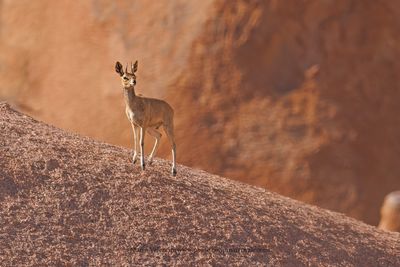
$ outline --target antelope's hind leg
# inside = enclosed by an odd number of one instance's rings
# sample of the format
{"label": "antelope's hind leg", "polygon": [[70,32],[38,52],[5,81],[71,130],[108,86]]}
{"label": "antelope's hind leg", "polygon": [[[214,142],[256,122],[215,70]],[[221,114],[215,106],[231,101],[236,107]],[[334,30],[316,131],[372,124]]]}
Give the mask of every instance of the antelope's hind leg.
{"label": "antelope's hind leg", "polygon": [[132,128],[134,136],[134,144],[133,159],[132,157],[133,164],[135,164],[137,160],[138,152],[137,154],[138,149],[139,137],[140,137],[139,132],[140,130],[138,126],[135,126],[132,122]]}
{"label": "antelope's hind leg", "polygon": [[162,136],[162,134],[154,128],[150,128],[146,130],[148,131],[147,132],[156,139],[155,140],[154,146],[150,155],[148,159],[149,165],[151,165],[155,156],[156,153],[158,149],[160,139]]}
{"label": "antelope's hind leg", "polygon": [[145,170],[145,166],[144,153],[144,142],[146,129],[142,127],[140,127],[140,150],[141,156],[140,154],[141,158],[141,166],[142,170]]}
{"label": "antelope's hind leg", "polygon": [[172,168],[171,172],[173,176],[176,176],[177,173],[176,168],[176,146],[174,136],[173,128],[173,124],[172,122],[169,124],[164,126],[164,129],[170,143],[172,148]]}

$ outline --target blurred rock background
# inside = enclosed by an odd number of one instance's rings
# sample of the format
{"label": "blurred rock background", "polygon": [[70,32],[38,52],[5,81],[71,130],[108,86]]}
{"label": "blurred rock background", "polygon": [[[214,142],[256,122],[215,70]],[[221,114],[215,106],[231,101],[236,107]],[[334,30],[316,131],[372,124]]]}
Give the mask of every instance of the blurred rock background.
{"label": "blurred rock background", "polygon": [[[72,131],[111,143],[128,147],[132,146],[131,128],[125,116],[120,81],[114,70],[115,61],[127,62],[139,60],[137,92],[147,96],[167,99],[176,110],[176,130],[178,149],[178,162],[266,188],[294,198],[344,213],[374,225],[379,222],[379,209],[386,193],[400,189],[400,104],[399,76],[400,34],[400,2],[371,0],[277,1],[212,0],[198,1],[171,0],[153,1],[116,1],[94,0],[75,1],[25,0],[12,1],[2,0],[0,4],[0,100],[5,101],[41,120]],[[164,137],[159,156],[170,157],[169,146]]]}

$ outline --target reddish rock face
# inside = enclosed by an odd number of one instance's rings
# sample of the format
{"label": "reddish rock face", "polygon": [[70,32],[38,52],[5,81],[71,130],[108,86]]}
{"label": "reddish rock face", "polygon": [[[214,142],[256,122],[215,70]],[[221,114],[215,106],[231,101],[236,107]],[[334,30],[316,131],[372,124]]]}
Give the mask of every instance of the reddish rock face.
{"label": "reddish rock face", "polygon": [[398,88],[400,65],[397,60],[399,56],[399,30],[395,6],[385,6],[369,0],[367,4],[346,1],[324,2],[297,1],[291,5],[277,0],[260,4],[254,1],[232,3],[227,1],[215,7],[214,13],[219,19],[209,20],[194,47],[190,66],[172,88],[177,88],[182,107],[179,113],[184,114],[178,128],[192,127],[180,133],[179,155],[185,154],[184,162],[198,166],[205,166],[208,170],[268,188],[299,199],[343,212],[373,224],[378,224],[380,202],[385,194],[400,187],[399,170],[400,144],[397,140],[400,133],[399,121],[400,97]]}
{"label": "reddish rock face", "polygon": [[[400,156],[399,82],[399,4],[372,1],[296,1],[289,3],[278,1],[230,1],[226,0],[190,1],[175,0],[166,2],[126,1],[111,4],[107,1],[54,2],[11,1],[3,4],[1,10],[0,95],[31,115],[59,126],[119,145],[130,146],[132,136],[124,112],[119,80],[113,69],[116,60],[127,61],[139,59],[138,91],[144,95],[168,99],[176,110],[176,130],[179,162],[273,190],[289,196],[348,214],[372,224],[378,224],[381,200],[389,192],[400,188],[398,160]],[[160,155],[165,156],[171,154],[165,140]],[[315,64],[320,71],[313,74]]]}

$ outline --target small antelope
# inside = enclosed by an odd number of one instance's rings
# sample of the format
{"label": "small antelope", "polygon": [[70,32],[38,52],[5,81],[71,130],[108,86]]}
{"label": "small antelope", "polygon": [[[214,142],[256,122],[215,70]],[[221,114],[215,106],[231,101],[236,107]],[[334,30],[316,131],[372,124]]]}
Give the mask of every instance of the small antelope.
{"label": "small antelope", "polygon": [[175,176],[177,172],[176,169],[176,147],[174,137],[173,120],[174,112],[171,106],[166,102],[162,100],[137,96],[135,93],[134,87],[136,84],[136,74],[138,67],[138,62],[136,61],[133,65],[131,62],[131,73],[128,72],[128,67],[126,67],[124,73],[122,64],[116,61],[115,70],[121,77],[126,107],[126,115],[131,123],[134,135],[134,146],[133,163],[136,164],[137,154],[137,147],[140,135],[140,146],[141,166],[142,170],[145,170],[144,154],[144,141],[146,131],[155,138],[155,143],[148,160],[150,165],[151,165],[159,144],[160,139],[162,135],[158,130],[162,125],[172,147],[172,158],[173,162],[172,167],[172,175]]}

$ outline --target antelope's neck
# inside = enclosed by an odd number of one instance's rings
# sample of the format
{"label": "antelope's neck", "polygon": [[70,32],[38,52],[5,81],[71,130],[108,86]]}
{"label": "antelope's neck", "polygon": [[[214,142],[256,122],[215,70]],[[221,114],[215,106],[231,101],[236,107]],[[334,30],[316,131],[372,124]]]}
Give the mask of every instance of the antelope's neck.
{"label": "antelope's neck", "polygon": [[126,106],[132,109],[134,105],[134,103],[136,99],[135,91],[133,86],[131,87],[125,88],[123,89],[124,93],[124,98]]}

